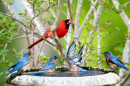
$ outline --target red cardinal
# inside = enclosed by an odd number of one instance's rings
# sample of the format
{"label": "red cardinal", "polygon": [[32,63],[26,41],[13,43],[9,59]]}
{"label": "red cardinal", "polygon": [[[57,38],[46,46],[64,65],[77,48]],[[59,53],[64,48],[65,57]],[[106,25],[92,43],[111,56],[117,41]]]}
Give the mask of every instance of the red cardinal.
{"label": "red cardinal", "polygon": [[[59,38],[64,37],[67,33],[69,29],[69,25],[73,23],[68,19],[63,19],[58,25],[57,30],[56,28],[56,33],[58,37]],[[49,38],[53,39],[52,35],[51,30],[49,27],[47,30],[46,28],[46,31],[43,36],[45,38]],[[39,39],[28,47],[27,49],[30,49],[37,44],[43,40],[43,38],[41,38]]]}

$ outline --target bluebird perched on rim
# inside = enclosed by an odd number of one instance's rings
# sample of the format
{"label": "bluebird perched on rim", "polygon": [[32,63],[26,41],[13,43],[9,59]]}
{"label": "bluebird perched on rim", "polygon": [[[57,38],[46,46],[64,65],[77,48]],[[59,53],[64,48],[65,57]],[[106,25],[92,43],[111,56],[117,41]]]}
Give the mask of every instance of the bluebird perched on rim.
{"label": "bluebird perched on rim", "polygon": [[113,56],[113,55],[110,51],[106,51],[102,54],[104,54],[106,58],[106,61],[108,65],[111,69],[116,70],[119,68],[122,68],[128,71],[130,71],[126,66],[125,68],[125,64],[124,66],[123,62],[120,61],[117,57]]}
{"label": "bluebird perched on rim", "polygon": [[57,56],[52,56],[54,57],[51,57],[48,63],[44,66],[42,68],[40,71],[41,72],[46,72],[44,71],[50,72],[54,72],[56,67],[56,62],[58,58]]}
{"label": "bluebird perched on rim", "polygon": [[29,55],[30,57],[31,53],[25,53],[21,59],[16,62],[18,63],[16,63],[12,66],[6,71],[4,72],[5,74],[9,72],[11,72],[11,73],[16,71],[20,69],[22,70],[26,70],[29,66],[29,58],[30,60]]}
{"label": "bluebird perched on rim", "polygon": [[69,47],[67,53],[67,62],[69,63],[70,71],[87,71],[83,69],[78,65],[81,63],[82,57],[81,58],[82,53],[81,52],[83,48],[83,45],[81,48],[78,53],[79,54],[75,54],[74,56],[74,53],[76,49],[76,45],[74,41],[73,42]]}

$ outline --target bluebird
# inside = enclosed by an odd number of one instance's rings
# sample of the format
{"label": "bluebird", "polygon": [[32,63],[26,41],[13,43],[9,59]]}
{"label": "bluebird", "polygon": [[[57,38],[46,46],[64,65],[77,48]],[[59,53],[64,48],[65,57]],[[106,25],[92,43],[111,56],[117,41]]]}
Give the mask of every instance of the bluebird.
{"label": "bluebird", "polygon": [[44,71],[50,72],[54,72],[56,67],[56,62],[58,58],[57,56],[52,56],[54,57],[51,57],[48,63],[44,66],[42,68],[39,72],[46,72]]}
{"label": "bluebird", "polygon": [[125,68],[125,64],[124,66],[123,62],[120,61],[117,57],[113,56],[113,55],[110,51],[106,51],[102,54],[104,54],[106,58],[106,61],[108,65],[111,69],[116,70],[119,68],[122,68],[128,71],[130,71],[126,66]]}
{"label": "bluebird", "polygon": [[12,66],[6,71],[3,73],[7,74],[8,72],[12,73],[19,70],[19,69],[24,70],[26,70],[29,66],[29,58],[30,60],[29,56],[32,54],[30,53],[25,53],[21,59],[16,62],[18,63],[16,63]]}
{"label": "bluebird", "polygon": [[76,45],[74,41],[73,42],[69,47],[67,53],[67,62],[69,63],[70,71],[87,71],[83,69],[78,65],[81,63],[82,57],[81,58],[82,53],[81,52],[83,48],[83,45],[81,48],[78,53],[79,54],[75,54],[74,56],[74,53],[76,49]]}

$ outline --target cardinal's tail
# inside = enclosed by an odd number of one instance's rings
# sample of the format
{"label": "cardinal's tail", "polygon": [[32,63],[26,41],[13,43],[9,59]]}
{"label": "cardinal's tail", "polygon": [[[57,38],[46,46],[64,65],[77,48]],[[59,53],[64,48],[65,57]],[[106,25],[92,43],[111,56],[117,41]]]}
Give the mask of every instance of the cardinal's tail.
{"label": "cardinal's tail", "polygon": [[43,40],[43,38],[41,38],[39,39],[32,44],[28,47],[26,48],[29,49],[30,49]]}

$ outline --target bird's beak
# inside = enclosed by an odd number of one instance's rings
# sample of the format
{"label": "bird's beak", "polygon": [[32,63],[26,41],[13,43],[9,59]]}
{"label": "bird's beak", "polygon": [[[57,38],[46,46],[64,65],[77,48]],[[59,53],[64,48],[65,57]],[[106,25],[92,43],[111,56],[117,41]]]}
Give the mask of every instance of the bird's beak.
{"label": "bird's beak", "polygon": [[72,22],[70,20],[66,23],[68,24],[72,24]]}
{"label": "bird's beak", "polygon": [[59,58],[56,59],[56,60],[57,61]]}

